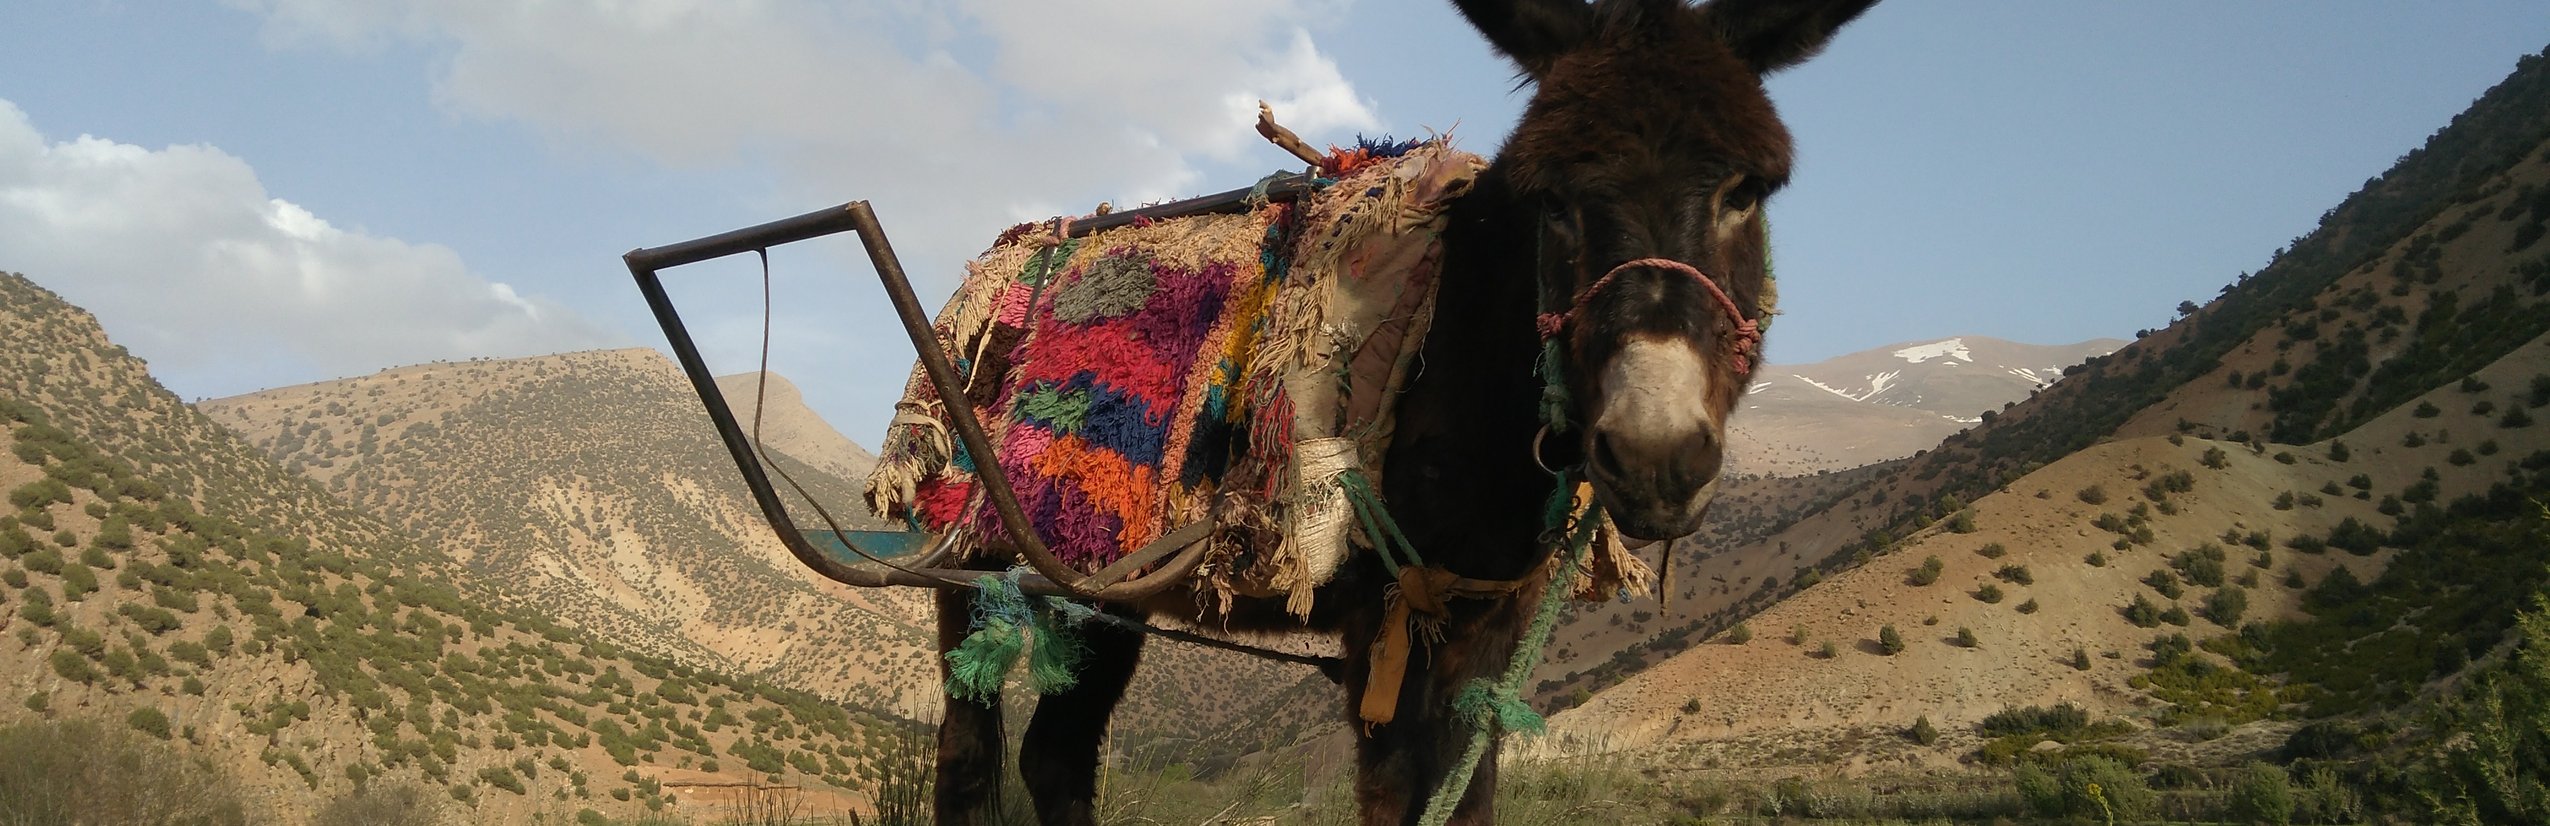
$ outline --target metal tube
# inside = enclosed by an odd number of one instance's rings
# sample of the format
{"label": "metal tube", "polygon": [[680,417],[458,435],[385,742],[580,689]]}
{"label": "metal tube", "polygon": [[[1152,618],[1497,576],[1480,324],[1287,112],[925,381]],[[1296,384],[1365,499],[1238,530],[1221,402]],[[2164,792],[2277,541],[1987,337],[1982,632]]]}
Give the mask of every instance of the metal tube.
{"label": "metal tube", "polygon": [[1085,577],[1056,558],[1035,533],[997,461],[995,453],[970,400],[964,394],[925,311],[921,307],[885,235],[866,201],[853,201],[848,208],[849,217],[920,360],[961,443],[976,460],[976,479],[983,487],[1013,548],[1036,572],[1078,593],[1077,584]]}

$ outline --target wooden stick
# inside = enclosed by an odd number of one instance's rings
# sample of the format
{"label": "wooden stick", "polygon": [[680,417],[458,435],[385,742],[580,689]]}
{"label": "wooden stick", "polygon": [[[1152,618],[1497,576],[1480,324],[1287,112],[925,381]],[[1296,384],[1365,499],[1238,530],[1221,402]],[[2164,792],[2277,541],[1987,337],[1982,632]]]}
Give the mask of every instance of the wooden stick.
{"label": "wooden stick", "polygon": [[1271,107],[1261,99],[1256,126],[1258,133],[1272,143],[1305,162],[1315,166],[1320,164],[1324,156],[1288,129],[1276,123]]}

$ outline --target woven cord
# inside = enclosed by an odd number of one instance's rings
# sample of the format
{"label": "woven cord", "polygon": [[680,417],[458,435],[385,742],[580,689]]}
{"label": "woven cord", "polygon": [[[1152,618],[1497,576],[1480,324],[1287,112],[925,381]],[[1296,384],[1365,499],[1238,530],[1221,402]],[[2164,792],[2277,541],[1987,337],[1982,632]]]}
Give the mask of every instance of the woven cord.
{"label": "woven cord", "polygon": [[1334,481],[1344,493],[1367,536],[1373,543],[1386,570],[1395,580],[1402,566],[1393,555],[1404,555],[1406,566],[1423,567],[1425,563],[1391,516],[1380,494],[1365,475],[1357,470],[1350,469],[1339,474]]}
{"label": "woven cord", "polygon": [[[1487,748],[1500,730],[1537,732],[1545,728],[1541,717],[1521,699],[1520,688],[1538,664],[1562,606],[1603,516],[1599,503],[1587,508],[1566,536],[1567,560],[1550,578],[1532,622],[1512,656],[1500,681],[1472,680],[1456,698],[1453,711],[1469,720],[1473,733],[1462,757],[1427,803],[1419,826],[1444,826],[1465,794]],[[1574,486],[1564,474],[1553,496],[1553,509],[1561,515],[1550,525],[1554,530],[1564,525],[1565,503],[1570,500]]]}

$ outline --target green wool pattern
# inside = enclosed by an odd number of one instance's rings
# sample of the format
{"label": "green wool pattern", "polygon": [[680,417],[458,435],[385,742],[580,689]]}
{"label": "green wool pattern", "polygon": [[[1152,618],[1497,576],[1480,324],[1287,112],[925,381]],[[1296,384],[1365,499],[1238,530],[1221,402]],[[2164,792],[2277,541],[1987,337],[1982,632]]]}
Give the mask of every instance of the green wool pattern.
{"label": "green wool pattern", "polygon": [[985,705],[997,701],[1005,678],[1025,652],[1029,661],[1027,682],[1042,695],[1065,691],[1076,685],[1079,667],[1088,651],[1077,630],[1096,613],[1088,606],[1049,597],[1030,600],[1018,586],[1025,569],[1013,568],[1003,577],[983,579],[977,584],[971,634],[955,649],[945,654],[949,667],[946,690],[953,697]]}

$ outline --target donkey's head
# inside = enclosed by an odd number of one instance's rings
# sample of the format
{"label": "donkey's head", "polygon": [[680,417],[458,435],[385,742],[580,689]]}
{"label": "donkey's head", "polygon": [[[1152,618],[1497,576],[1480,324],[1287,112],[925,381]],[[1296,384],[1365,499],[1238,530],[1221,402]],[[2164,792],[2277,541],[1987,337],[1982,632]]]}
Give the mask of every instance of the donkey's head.
{"label": "donkey's head", "polygon": [[1874,0],[1715,0],[1695,9],[1667,0],[1456,0],[1464,15],[1538,87],[1521,123],[1497,159],[1506,186],[1534,216],[1544,335],[1561,338],[1588,474],[1617,525],[1629,536],[1661,540],[1695,530],[1720,470],[1725,423],[1762,351],[1755,323],[1768,276],[1762,205],[1789,177],[1791,142],[1761,86],[1763,74],[1802,61]]}

